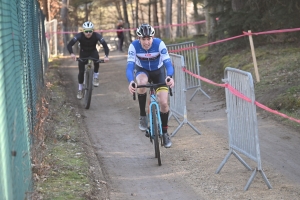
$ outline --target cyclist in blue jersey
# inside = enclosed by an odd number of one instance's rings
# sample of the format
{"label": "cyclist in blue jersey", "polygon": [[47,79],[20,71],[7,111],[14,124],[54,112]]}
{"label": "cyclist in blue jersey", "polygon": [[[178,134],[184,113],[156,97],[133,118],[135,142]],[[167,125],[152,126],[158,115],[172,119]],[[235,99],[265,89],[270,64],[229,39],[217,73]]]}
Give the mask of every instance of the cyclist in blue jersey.
{"label": "cyclist in blue jersey", "polygon": [[[99,59],[99,54],[96,47],[98,43],[99,42],[100,42],[104,49],[105,56],[104,58],[104,62],[108,62],[109,60],[108,56],[109,54],[109,49],[107,44],[102,35],[93,31],[94,27],[93,23],[89,21],[83,23],[83,32],[81,32],[75,35],[71,41],[67,44],[67,48],[70,54],[72,59],[76,60],[76,56],[73,52],[72,46],[78,41],[80,44],[80,50],[79,57],[82,58],[93,57],[91,58]],[[82,99],[83,97],[83,86],[84,78],[85,64],[88,62],[84,63],[82,62],[78,62],[79,71],[78,78],[79,86],[77,95],[77,99]],[[99,63],[95,62],[94,63],[94,72],[93,85],[96,87],[100,86],[99,85],[98,73],[99,67]]]}
{"label": "cyclist in blue jersey", "polygon": [[172,143],[169,135],[167,131],[168,129],[168,117],[169,113],[168,96],[168,86],[172,88],[174,85],[174,81],[172,77],[174,69],[165,44],[160,38],[154,38],[155,31],[153,27],[148,24],[143,24],[137,28],[136,32],[138,39],[132,42],[129,47],[128,52],[126,75],[129,83],[128,89],[132,95],[137,89],[140,112],[140,117],[139,128],[143,131],[147,131],[148,125],[145,106],[146,106],[147,93],[146,88],[138,88],[131,86],[136,80],[137,85],[143,85],[149,82],[158,83],[166,82],[166,85],[156,89],[159,105],[160,103],[160,114],[162,126],[163,138],[164,146],[167,148],[171,147]]}

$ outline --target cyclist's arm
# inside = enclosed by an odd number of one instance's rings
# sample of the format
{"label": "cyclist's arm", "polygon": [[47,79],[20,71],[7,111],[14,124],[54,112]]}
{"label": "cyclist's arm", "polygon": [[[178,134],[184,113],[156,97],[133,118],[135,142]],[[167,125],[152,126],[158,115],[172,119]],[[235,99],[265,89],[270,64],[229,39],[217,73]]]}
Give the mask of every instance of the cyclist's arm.
{"label": "cyclist's arm", "polygon": [[82,34],[78,33],[80,34],[75,35],[69,42],[67,45],[67,48],[70,54],[74,54],[73,51],[72,46],[80,39],[80,35]]}
{"label": "cyclist's arm", "polygon": [[135,67],[136,53],[135,46],[134,48],[133,44],[130,44],[128,50],[127,65],[126,72],[126,76],[129,83],[132,81],[134,81],[134,77],[133,72]]}
{"label": "cyclist's arm", "polygon": [[101,34],[97,33],[97,37],[102,46],[103,46],[106,57],[108,57],[109,53],[109,49],[107,44],[105,40],[104,39]]}
{"label": "cyclist's arm", "polygon": [[159,47],[159,51],[161,55],[161,57],[166,68],[167,72],[167,76],[168,76],[172,77],[174,72],[174,70],[169,54],[166,46],[164,42],[162,40]]}
{"label": "cyclist's arm", "polygon": [[126,76],[129,83],[132,81],[134,81],[134,77],[133,73],[135,65],[135,63],[131,61],[129,61],[128,63],[127,61]]}

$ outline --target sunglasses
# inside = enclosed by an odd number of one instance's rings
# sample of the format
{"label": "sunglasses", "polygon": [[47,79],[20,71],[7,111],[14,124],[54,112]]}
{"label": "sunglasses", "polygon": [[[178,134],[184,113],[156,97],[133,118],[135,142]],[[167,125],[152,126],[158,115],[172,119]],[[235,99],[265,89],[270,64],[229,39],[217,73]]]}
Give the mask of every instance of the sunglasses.
{"label": "sunglasses", "polygon": [[87,30],[83,32],[87,33],[92,33],[94,31],[90,30]]}

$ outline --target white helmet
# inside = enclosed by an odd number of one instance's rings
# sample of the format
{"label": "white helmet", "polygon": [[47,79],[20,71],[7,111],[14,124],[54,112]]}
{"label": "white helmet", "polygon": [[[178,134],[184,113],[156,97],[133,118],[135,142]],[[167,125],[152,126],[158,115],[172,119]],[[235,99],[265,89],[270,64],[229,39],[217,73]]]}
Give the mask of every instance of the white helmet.
{"label": "white helmet", "polygon": [[85,29],[93,29],[94,26],[92,22],[88,21],[84,22],[82,27]]}
{"label": "white helmet", "polygon": [[136,33],[138,37],[153,37],[155,33],[155,31],[153,27],[148,24],[142,24],[138,29],[137,27]]}

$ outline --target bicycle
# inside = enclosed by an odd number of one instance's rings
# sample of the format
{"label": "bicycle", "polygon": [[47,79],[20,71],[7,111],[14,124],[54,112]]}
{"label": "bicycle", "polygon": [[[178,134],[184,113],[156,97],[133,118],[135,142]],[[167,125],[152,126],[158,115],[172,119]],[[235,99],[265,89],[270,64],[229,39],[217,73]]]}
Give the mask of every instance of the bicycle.
{"label": "bicycle", "polygon": [[87,64],[85,65],[84,80],[83,87],[84,91],[83,94],[85,109],[89,109],[91,101],[93,86],[93,79],[94,65],[94,61],[96,61],[98,63],[104,63],[104,60],[102,59],[97,59],[90,57],[86,57],[88,58],[78,58],[75,60],[81,62],[85,63],[87,60]]}
{"label": "bicycle", "polygon": [[[149,123],[148,130],[146,130],[146,136],[150,138],[150,142],[154,144],[155,156],[158,160],[158,165],[161,166],[161,159],[159,143],[162,147],[163,145],[163,137],[161,121],[159,104],[157,100],[156,91],[155,93],[155,88],[162,86],[165,86],[165,83],[160,83],[156,84],[150,83],[151,84],[142,85],[138,85],[137,88],[150,88],[149,92],[150,96],[149,110],[148,115],[148,121]],[[170,96],[172,96],[172,91],[170,87],[169,90]],[[133,100],[135,100],[136,99],[135,92],[133,95]],[[135,83],[133,83],[132,86],[135,87]]]}

